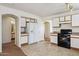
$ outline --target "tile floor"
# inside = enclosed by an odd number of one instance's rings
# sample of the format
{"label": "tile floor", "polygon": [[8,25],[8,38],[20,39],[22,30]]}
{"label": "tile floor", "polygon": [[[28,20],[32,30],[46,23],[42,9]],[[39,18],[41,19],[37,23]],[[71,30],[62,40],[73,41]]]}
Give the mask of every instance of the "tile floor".
{"label": "tile floor", "polygon": [[56,45],[49,43],[51,42],[45,41],[41,41],[43,42],[39,42],[31,45],[26,45],[22,46],[22,49],[25,54],[29,56],[79,56],[79,50],[68,49],[60,47],[59,47]]}

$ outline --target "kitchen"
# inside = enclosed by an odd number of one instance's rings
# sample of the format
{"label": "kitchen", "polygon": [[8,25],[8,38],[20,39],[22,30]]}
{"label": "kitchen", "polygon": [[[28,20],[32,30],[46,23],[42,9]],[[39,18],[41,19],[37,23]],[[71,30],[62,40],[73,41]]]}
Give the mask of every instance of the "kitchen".
{"label": "kitchen", "polygon": [[[43,56],[47,55],[45,56],[50,55],[79,55],[79,51],[75,50],[75,52],[70,49],[74,49],[72,50],[77,49],[79,49],[79,39],[78,41],[79,37],[79,25],[78,21],[79,15],[79,10],[77,10],[73,8],[72,8],[68,10],[63,12],[64,9],[65,11],[65,5],[68,5],[66,3],[62,4],[57,4],[59,3],[56,4],[52,3],[54,4],[49,4],[48,3],[44,5],[45,4],[30,4],[24,3],[26,4],[13,4],[16,5],[18,7],[20,5],[25,6],[24,9],[25,9],[26,6],[26,8],[27,10],[28,5],[31,5],[32,7],[35,6],[39,7],[41,9],[44,8],[44,9],[45,10],[47,10],[44,7],[46,7],[48,10],[48,12],[46,11],[44,15],[43,12],[45,11],[42,12],[41,11],[38,13],[43,13],[41,14],[43,17],[37,16],[27,13],[25,13],[25,12],[10,8],[11,7],[1,6],[0,5],[1,9],[2,7],[1,12],[4,12],[0,15],[4,14],[9,13],[16,16],[17,17],[19,17],[18,21],[17,25],[18,23],[18,27],[17,29],[18,33],[17,38],[20,38],[18,39],[17,39],[17,43],[16,45],[22,49],[22,50],[25,54],[26,55],[45,55]],[[49,11],[51,11],[50,14],[52,16],[48,16],[49,13]],[[11,4],[5,4],[9,6],[9,5],[13,5]],[[64,50],[68,52],[67,53],[65,52],[64,54]],[[58,13],[57,13],[59,9],[59,12],[60,12],[62,13]],[[56,9],[54,9],[52,8],[56,7]],[[62,8],[58,8],[58,7],[62,7]],[[48,13],[48,14],[46,15],[46,12]],[[44,36],[46,33],[46,37]],[[72,7],[74,5],[73,3]],[[74,9],[73,11],[71,10]],[[11,10],[9,11],[6,10]],[[66,47],[64,48],[61,47]],[[35,9],[37,9],[36,7]],[[63,8],[63,10],[61,9]],[[31,11],[33,11],[32,9]],[[55,14],[56,12],[57,14]],[[48,8],[47,6],[48,5]],[[40,7],[41,5],[41,8]],[[16,12],[13,12],[14,11]],[[46,38],[48,39],[45,39]],[[2,46],[1,47],[2,49]],[[42,53],[43,52],[45,53]],[[55,54],[56,53],[58,54]]]}
{"label": "kitchen", "polygon": [[[53,43],[57,45],[58,45],[58,39],[59,41],[58,34],[58,33],[62,32],[62,30],[71,30],[70,39],[69,37],[70,41],[69,44],[70,42],[70,48],[79,49],[79,43],[78,45],[79,41],[79,25],[78,20],[79,22],[78,17],[79,19],[79,14],[72,14],[70,15],[62,16],[53,18],[52,23],[53,27],[52,25],[53,29],[53,33],[52,31],[50,38],[52,44]],[[65,32],[67,31],[63,31]],[[67,38],[66,39],[67,41]]]}

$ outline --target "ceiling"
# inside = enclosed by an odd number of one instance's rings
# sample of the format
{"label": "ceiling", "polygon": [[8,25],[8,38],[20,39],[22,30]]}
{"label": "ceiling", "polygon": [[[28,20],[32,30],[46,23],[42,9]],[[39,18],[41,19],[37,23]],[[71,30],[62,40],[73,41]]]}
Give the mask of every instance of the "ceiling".
{"label": "ceiling", "polygon": [[[25,11],[30,13],[35,14],[42,17],[50,16],[56,14],[57,14],[65,12],[65,3],[0,3],[0,5],[2,5],[13,8]],[[78,3],[74,3],[73,6],[73,10],[78,10],[79,8],[79,4]]]}

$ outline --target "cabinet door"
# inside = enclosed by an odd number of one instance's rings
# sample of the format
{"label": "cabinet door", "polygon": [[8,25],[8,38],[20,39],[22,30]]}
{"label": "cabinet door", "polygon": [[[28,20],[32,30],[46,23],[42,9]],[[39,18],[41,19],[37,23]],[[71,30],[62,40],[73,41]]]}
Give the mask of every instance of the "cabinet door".
{"label": "cabinet door", "polygon": [[57,36],[52,36],[50,37],[51,41],[50,39],[51,43],[56,43],[57,45]]}
{"label": "cabinet door", "polygon": [[65,21],[71,21],[71,16],[65,16]]}
{"label": "cabinet door", "polygon": [[79,15],[72,15],[72,26],[79,26]]}
{"label": "cabinet door", "polygon": [[21,18],[21,27],[25,27],[26,26],[26,22],[25,18]]}
{"label": "cabinet door", "polygon": [[55,27],[59,27],[59,18],[54,18],[52,23],[53,25],[51,26]]}
{"label": "cabinet door", "polygon": [[64,16],[62,17],[60,17],[60,22],[64,22],[65,21]]}
{"label": "cabinet door", "polygon": [[22,36],[21,39],[21,44],[28,43],[27,41],[28,37],[29,36]]}
{"label": "cabinet door", "polygon": [[71,47],[78,48],[79,48],[79,39],[77,38],[71,38]]}
{"label": "cabinet door", "polygon": [[37,42],[36,36],[37,38],[36,31],[37,30],[36,25],[38,24],[34,23],[30,23],[29,26],[29,42],[27,43],[31,44]]}

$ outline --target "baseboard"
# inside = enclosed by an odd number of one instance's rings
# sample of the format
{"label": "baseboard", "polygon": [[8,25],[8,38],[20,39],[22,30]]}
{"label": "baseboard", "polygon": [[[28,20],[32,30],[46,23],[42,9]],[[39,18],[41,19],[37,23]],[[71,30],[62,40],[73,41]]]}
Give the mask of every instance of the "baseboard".
{"label": "baseboard", "polygon": [[8,44],[12,42],[7,42],[5,43],[1,43],[4,44]]}
{"label": "baseboard", "polygon": [[56,45],[58,46],[56,43],[50,43]]}
{"label": "baseboard", "polygon": [[78,50],[79,50],[79,48],[71,47],[71,49]]}
{"label": "baseboard", "polygon": [[21,46],[24,46],[29,44],[27,43],[23,43],[25,44],[21,44]]}

